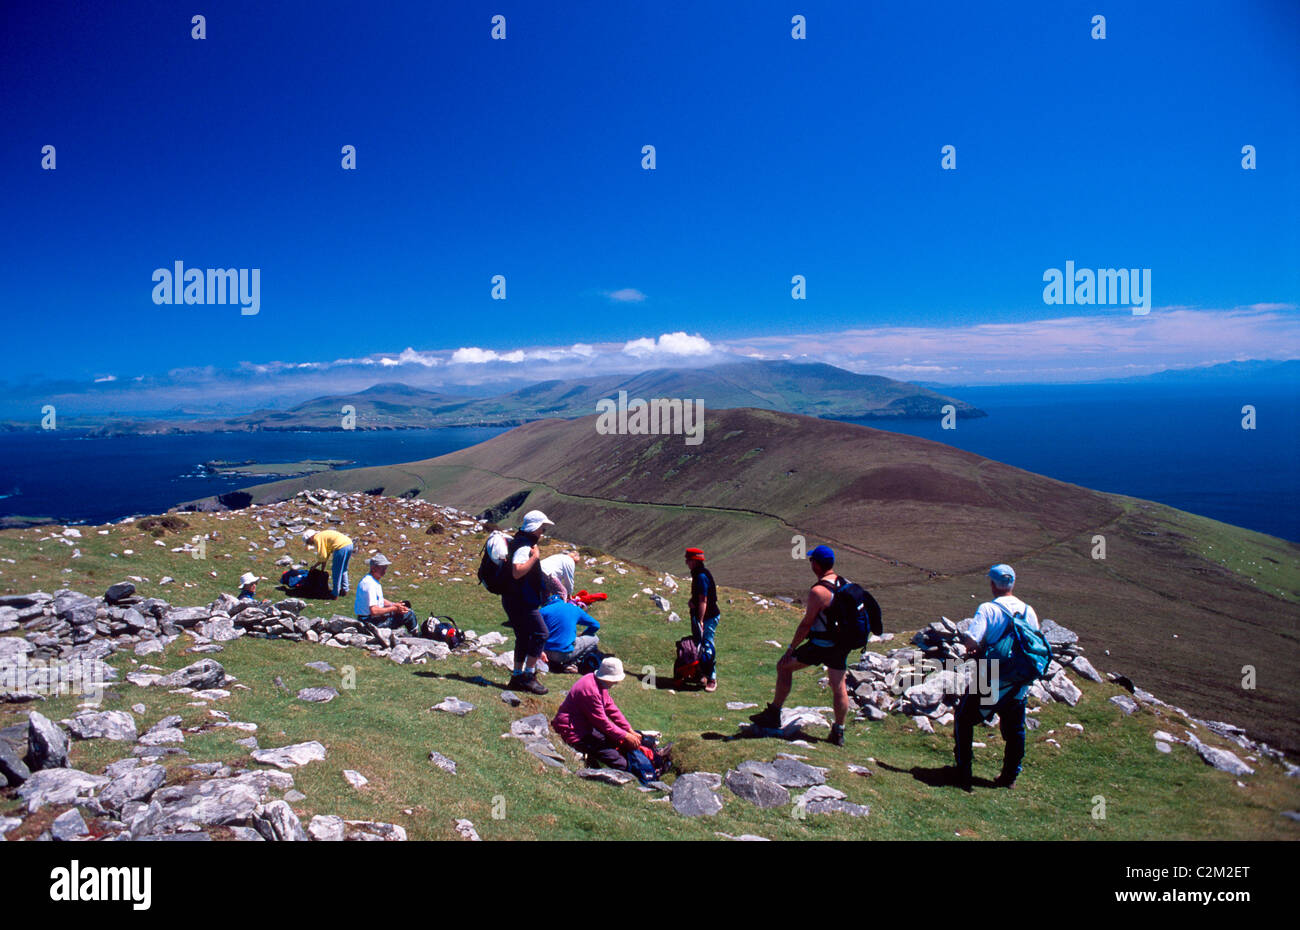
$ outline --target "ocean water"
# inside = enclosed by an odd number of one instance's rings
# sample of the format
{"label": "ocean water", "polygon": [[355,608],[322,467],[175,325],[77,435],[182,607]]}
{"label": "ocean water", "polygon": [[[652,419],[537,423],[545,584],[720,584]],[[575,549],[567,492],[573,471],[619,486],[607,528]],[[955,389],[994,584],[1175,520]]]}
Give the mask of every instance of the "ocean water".
{"label": "ocean water", "polygon": [[[1057,479],[1100,490],[1140,497],[1300,542],[1300,386],[1190,388],[1146,385],[1053,386],[955,388],[949,392],[989,412],[988,418],[958,421],[956,430],[944,430],[937,420],[895,422],[888,429],[942,442]],[[307,459],[352,459],[357,467],[419,460],[461,449],[505,432],[503,428],[452,428],[426,430],[281,433],[277,432],[88,438],[67,431],[0,433],[0,515],[50,516],[65,522],[105,522],[136,514],[161,512],[177,503],[257,483],[257,479],[199,476],[196,465],[209,460],[292,462]],[[1242,406],[1256,407],[1256,429],[1242,430]],[[863,420],[864,425],[882,427],[881,421]]]}
{"label": "ocean water", "polygon": [[65,430],[0,433],[0,515],[49,516],[64,522],[108,522],[136,514],[159,513],[182,502],[274,479],[201,475],[198,464],[213,460],[285,463],[310,459],[355,461],[349,468],[420,460],[452,452],[500,435],[504,428],[449,428],[421,430],[309,432],[268,432],[86,438],[83,434]]}
{"label": "ocean water", "polygon": [[[1043,475],[1098,490],[1144,498],[1293,541],[1300,539],[1300,385],[1234,386],[1126,385],[967,387],[946,391],[988,412],[988,418],[957,421],[956,429],[944,430],[938,420],[889,423],[887,429],[938,441]],[[1243,406],[1255,407],[1255,429],[1243,429]],[[879,421],[862,420],[863,425],[881,427]]]}

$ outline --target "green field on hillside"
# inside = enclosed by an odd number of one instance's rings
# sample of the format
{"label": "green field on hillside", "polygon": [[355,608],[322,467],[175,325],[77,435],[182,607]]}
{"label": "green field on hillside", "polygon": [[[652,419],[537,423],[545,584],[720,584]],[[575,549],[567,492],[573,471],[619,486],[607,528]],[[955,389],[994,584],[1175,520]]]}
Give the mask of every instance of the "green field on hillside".
{"label": "green field on hillside", "polygon": [[[811,729],[809,747],[774,739],[736,739],[749,710],[727,710],[727,701],[763,704],[770,695],[775,660],[800,615],[785,604],[761,607],[743,590],[724,588],[719,643],[719,689],[711,694],[646,687],[631,674],[670,675],[674,640],[688,632],[686,623],[670,623],[641,590],[649,586],[685,615],[684,596],[667,590],[660,575],[602,554],[596,566],[580,566],[578,586],[608,592],[610,600],[594,606],[604,648],[623,657],[630,674],[613,695],[635,726],[662,731],[682,771],[724,772],[745,759],[769,761],[779,752],[794,752],[830,770],[826,781],[872,811],[864,820],[826,814],[797,819],[789,807],[763,811],[723,789],[724,810],[712,818],[686,819],[650,793],[591,782],[541,766],[508,733],[510,721],[539,711],[552,716],[571,677],[545,676],[552,693],[511,709],[499,698],[509,673],[474,655],[402,666],[359,649],[243,638],[213,656],[246,687],[209,707],[254,724],[263,749],[314,739],[326,744],[328,758],[292,771],[305,800],[293,805],[305,823],[314,813],[399,823],[413,839],[455,839],[454,819],[469,818],[484,839],[706,839],[748,833],[775,839],[1172,839],[1293,839],[1300,827],[1280,812],[1300,808],[1300,783],[1266,760],[1242,782],[1209,767],[1185,745],[1159,754],[1151,735],[1160,728],[1181,736],[1187,723],[1151,707],[1126,718],[1106,699],[1123,689],[1076,679],[1085,696],[1076,708],[1054,703],[1036,712],[1040,727],[1030,733],[1025,772],[1013,793],[979,786],[970,794],[926,783],[951,757],[951,727],[920,734],[909,718],[892,715],[882,723],[851,722],[843,749],[823,741],[827,731]],[[180,605],[207,604],[244,570],[278,578],[277,556],[302,549],[266,549],[266,517],[275,507],[229,513],[181,515],[185,525],[146,531],[136,525],[82,527],[72,546],[48,539],[49,527],[0,532],[0,589],[10,593],[69,588],[96,595],[128,574],[142,577],[138,592]],[[352,582],[358,581],[366,553],[379,547],[394,561],[384,591],[392,599],[410,598],[422,614],[449,614],[478,633],[500,628],[500,605],[472,579],[483,535],[426,534],[412,503],[375,497],[343,527],[358,543]],[[182,714],[186,729],[212,722],[207,707],[190,706],[191,697],[122,682],[112,686],[103,707],[122,710],[142,701],[141,731],[170,713]],[[186,778],[185,765],[208,760],[251,765],[237,729],[212,729],[185,735],[188,757],[163,759],[173,778]],[[160,657],[117,653],[109,661],[124,673],[150,662],[171,671],[195,660],[184,635]],[[130,752],[125,744],[94,740],[73,743],[72,765],[93,772]],[[977,732],[976,775],[989,780],[999,771],[1002,744],[995,728]],[[812,669],[799,675],[788,705],[829,706],[829,695]],[[317,685],[338,687],[340,696],[323,706],[298,701],[297,689]],[[72,714],[80,698],[65,695],[35,706],[54,720]],[[463,719],[428,709],[449,695],[477,706]],[[204,560],[169,551],[196,536],[206,536]],[[306,615],[348,613],[351,606],[309,601]],[[0,726],[25,720],[26,707],[0,704]],[[427,761],[432,749],[458,762],[455,776]],[[1085,639],[1082,644],[1104,673],[1103,644]],[[371,783],[354,790],[340,773],[359,770]],[[879,652],[906,642],[909,634],[889,625],[898,638],[871,647]],[[0,799],[0,815],[19,806],[10,792]],[[319,673],[304,664],[324,659],[337,672]],[[1195,732],[1208,743],[1230,747],[1201,728]],[[868,777],[848,772],[849,763],[871,769]],[[35,831],[54,808],[23,827]],[[345,666],[354,672],[353,688],[345,687]],[[1094,816],[1104,798],[1105,819]]]}

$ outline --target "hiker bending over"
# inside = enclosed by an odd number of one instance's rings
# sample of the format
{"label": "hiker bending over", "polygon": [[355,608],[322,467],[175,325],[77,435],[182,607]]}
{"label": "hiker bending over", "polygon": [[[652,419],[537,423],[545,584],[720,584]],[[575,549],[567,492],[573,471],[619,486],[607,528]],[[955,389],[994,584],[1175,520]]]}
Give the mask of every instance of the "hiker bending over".
{"label": "hiker bending over", "polygon": [[547,583],[541,567],[540,543],[546,525],[554,525],[540,509],[525,513],[520,530],[509,543],[505,565],[505,593],[501,595],[502,606],[507,616],[506,626],[515,632],[514,668],[509,686],[510,690],[525,690],[538,695],[546,694],[548,690],[536,677],[536,666],[545,649],[550,632],[540,610],[546,599]]}
{"label": "hiker bending over", "polygon": [[717,691],[715,636],[720,617],[717,601],[716,585],[710,571],[705,566],[705,557],[703,551],[697,548],[687,548],[685,552],[686,565],[692,576],[691,592],[688,604],[691,622],[692,636],[699,648],[699,669],[707,692]]}
{"label": "hiker bending over", "polygon": [[557,595],[570,602],[575,597],[574,584],[577,552],[570,552],[551,555],[541,559],[540,565],[546,583],[548,599]]}
{"label": "hiker bending over", "polygon": [[[985,697],[973,688],[963,695],[954,718],[955,760],[954,782],[965,790],[971,790],[972,774],[972,743],[975,723],[990,719],[996,712],[1005,746],[1002,770],[994,785],[1013,789],[1025,752],[1026,733],[1025,728],[1026,697],[1032,680],[1020,682],[1004,680],[1000,674],[998,694]],[[1034,630],[1040,629],[1034,609],[1011,594],[1016,578],[1014,571],[1008,564],[997,564],[988,573],[993,600],[980,604],[962,640],[967,649],[968,658],[981,658],[1011,631],[1014,616],[1019,615]]]}
{"label": "hiker bending over", "polygon": [[369,560],[369,572],[358,585],[354,608],[357,620],[378,628],[405,626],[413,636],[419,636],[419,623],[414,611],[404,604],[391,602],[385,599],[380,581],[391,563],[383,554],[376,554]]}
{"label": "hiker bending over", "polygon": [[[552,671],[572,674],[579,671],[577,664],[586,656],[594,652],[599,644],[598,636],[592,635],[601,625],[578,605],[567,601],[560,593],[554,593],[541,611],[549,633],[545,646],[546,659]],[[577,635],[578,626],[583,626],[583,635]]]}
{"label": "hiker bending over", "polygon": [[348,564],[353,553],[353,542],[349,537],[335,530],[308,530],[302,536],[305,546],[314,550],[318,558],[315,564],[331,572],[331,595],[334,600],[349,592]]}
{"label": "hiker bending over", "polygon": [[[773,701],[764,710],[750,717],[757,726],[775,729],[781,726],[780,711],[791,689],[793,672],[810,666],[825,665],[833,697],[835,723],[831,728],[830,742],[838,747],[844,745],[844,729],[849,703],[845,682],[848,653],[855,647],[839,644],[831,636],[825,614],[841,581],[833,570],[835,554],[827,545],[819,545],[808,553],[810,568],[818,579],[809,590],[805,615],[797,628],[789,646],[777,665],[777,679]],[[878,621],[879,607],[867,593],[869,605]]]}
{"label": "hiker bending over", "polygon": [[629,768],[624,752],[641,747],[642,736],[633,729],[614,702],[609,692],[613,685],[625,678],[622,662],[617,657],[606,657],[597,671],[581,676],[574,684],[551,722],[553,728],[567,744],[586,754],[593,767],[600,764],[622,770]]}

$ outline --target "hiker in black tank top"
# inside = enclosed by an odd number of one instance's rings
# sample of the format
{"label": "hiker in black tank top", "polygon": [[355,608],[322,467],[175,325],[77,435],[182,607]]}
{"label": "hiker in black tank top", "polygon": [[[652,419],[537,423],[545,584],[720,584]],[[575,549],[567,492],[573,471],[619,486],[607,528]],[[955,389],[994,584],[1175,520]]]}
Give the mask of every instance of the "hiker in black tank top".
{"label": "hiker in black tank top", "polygon": [[849,703],[845,681],[849,648],[839,646],[826,635],[825,610],[831,605],[834,589],[840,585],[840,578],[833,572],[834,552],[829,546],[819,545],[808,553],[810,567],[818,580],[809,590],[807,606],[804,617],[797,628],[791,644],[777,664],[777,679],[773,700],[765,709],[749,717],[757,727],[778,730],[781,726],[781,709],[791,689],[793,672],[803,668],[825,665],[833,697],[835,722],[831,729],[830,742],[837,746],[844,746],[844,729]]}

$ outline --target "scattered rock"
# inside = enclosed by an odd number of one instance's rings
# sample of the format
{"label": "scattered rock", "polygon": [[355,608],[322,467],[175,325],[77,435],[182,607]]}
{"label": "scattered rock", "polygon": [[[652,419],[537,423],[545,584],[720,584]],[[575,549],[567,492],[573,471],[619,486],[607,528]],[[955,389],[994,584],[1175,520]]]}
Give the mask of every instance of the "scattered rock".
{"label": "scattered rock", "polygon": [[23,783],[30,776],[31,771],[18,754],[6,740],[0,739],[0,783],[0,787],[8,786],[15,787]]}
{"label": "scattered rock", "polygon": [[355,841],[407,841],[407,834],[403,827],[394,824],[368,821],[344,821],[345,827],[345,839]]}
{"label": "scattered rock", "polygon": [[170,688],[187,687],[197,690],[220,687],[224,683],[226,675],[225,670],[219,663],[211,659],[203,659],[160,679],[157,683]]}
{"label": "scattered rock", "polygon": [[315,740],[273,749],[256,749],[250,754],[254,760],[260,763],[274,765],[281,769],[287,769],[307,764],[312,761],[320,761],[326,759],[326,749],[323,744]]}
{"label": "scattered rock", "polygon": [[464,819],[456,819],[455,824],[456,832],[465,839],[471,841],[480,841],[480,838],[475,829],[471,821]]}
{"label": "scattered rock", "polygon": [[449,696],[440,703],[432,707],[431,710],[441,711],[459,716],[464,716],[474,709],[474,705],[461,700],[457,697]]}
{"label": "scattered rock", "polygon": [[342,774],[349,784],[355,789],[360,789],[368,784],[368,779],[360,773],[354,770],[343,770]]}
{"label": "scattered rock", "polygon": [[34,772],[46,769],[59,768],[68,766],[69,739],[60,727],[37,711],[30,711],[29,715],[28,730],[28,753],[25,761],[29,769]]}
{"label": "scattered rock", "polygon": [[307,841],[308,837],[298,817],[287,802],[283,800],[276,800],[264,805],[260,805],[255,809],[252,819],[252,826],[268,841]]}
{"label": "scattered rock", "polygon": [[1073,708],[1083,696],[1081,690],[1069,679],[1065,672],[1062,670],[1057,672],[1055,676],[1045,682],[1045,688],[1052,697],[1059,701],[1063,701]]}
{"label": "scattered rock", "polygon": [[1232,752],[1207,745],[1195,737],[1191,737],[1190,745],[1196,750],[1203,760],[1218,770],[1237,776],[1252,775],[1256,772]]}
{"label": "scattered rock", "polygon": [[1109,700],[1109,702],[1119,707],[1125,716],[1131,715],[1139,709],[1139,706],[1134,699],[1126,695],[1114,695]]}
{"label": "scattered rock", "polygon": [[138,734],[134,718],[126,712],[114,710],[97,713],[93,712],[83,713],[67,720],[63,721],[72,737],[83,740],[99,738],[120,741],[136,741]]}
{"label": "scattered rock", "polygon": [[[672,806],[680,814],[688,817],[711,816],[722,810],[723,802],[714,790],[715,784],[711,779],[703,777],[709,773],[688,773],[680,776],[673,785],[671,795]],[[714,775],[713,779],[720,779],[720,776]]]}
{"label": "scattered rock", "polygon": [[457,769],[457,765],[453,760],[442,754],[436,751],[430,751],[428,758],[434,765],[450,774],[456,774]]}
{"label": "scattered rock", "polygon": [[584,768],[575,773],[581,778],[594,781],[599,781],[620,787],[636,780],[635,776],[615,769],[602,768],[598,769]]}
{"label": "scattered rock", "polygon": [[763,809],[784,806],[790,802],[790,795],[787,789],[776,781],[737,770],[731,770],[726,773],[724,780],[727,787],[736,795]]}
{"label": "scattered rock", "polygon": [[109,782],[108,778],[69,768],[52,768],[36,771],[18,788],[17,795],[27,801],[28,812],[32,813],[46,805],[70,805],[76,803],[78,797],[86,797]]}
{"label": "scattered rock", "polygon": [[55,841],[66,841],[87,835],[89,831],[83,817],[78,809],[74,807],[55,818],[50,827],[50,834]]}
{"label": "scattered rock", "polygon": [[129,581],[125,581],[114,584],[108,588],[104,596],[104,600],[111,604],[117,604],[133,595],[136,590],[135,585]]}
{"label": "scattered rock", "polygon": [[339,692],[335,689],[331,687],[313,687],[301,689],[297,694],[297,698],[302,701],[314,703],[327,703],[339,696]]}
{"label": "scattered rock", "polygon": [[345,837],[345,824],[341,817],[330,815],[315,815],[306,829],[310,839],[317,841],[343,841]]}
{"label": "scattered rock", "polygon": [[104,807],[115,810],[121,810],[128,801],[146,801],[150,795],[165,783],[166,769],[161,764],[149,764],[132,768],[115,777],[99,794],[99,801]]}

